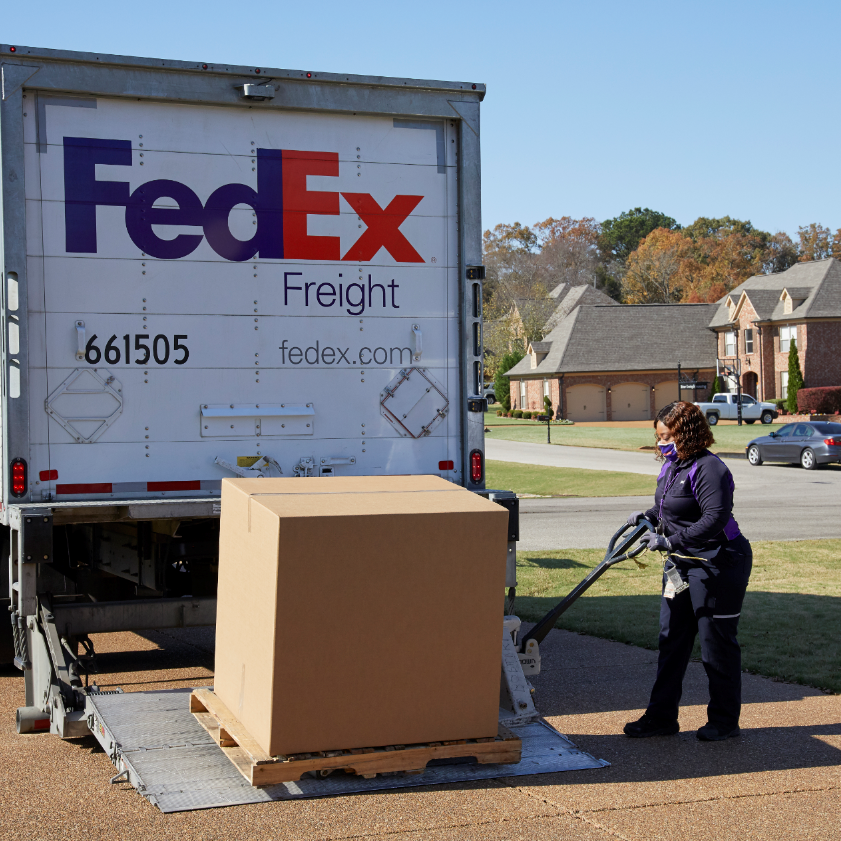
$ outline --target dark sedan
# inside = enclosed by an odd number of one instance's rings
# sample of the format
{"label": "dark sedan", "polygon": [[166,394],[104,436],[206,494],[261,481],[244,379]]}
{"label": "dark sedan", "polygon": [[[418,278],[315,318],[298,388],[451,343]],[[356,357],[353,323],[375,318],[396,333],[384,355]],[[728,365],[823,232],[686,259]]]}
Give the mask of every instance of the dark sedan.
{"label": "dark sedan", "polygon": [[824,464],[841,462],[841,423],[823,422],[799,422],[785,425],[768,435],[753,439],[746,447],[747,459],[751,465],[757,466],[766,461],[798,463],[805,469],[814,469]]}

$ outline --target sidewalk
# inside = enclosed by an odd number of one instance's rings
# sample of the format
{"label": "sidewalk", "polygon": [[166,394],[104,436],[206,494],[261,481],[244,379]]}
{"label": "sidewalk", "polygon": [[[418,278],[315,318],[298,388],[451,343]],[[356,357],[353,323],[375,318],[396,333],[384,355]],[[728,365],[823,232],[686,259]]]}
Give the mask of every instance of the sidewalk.
{"label": "sidewalk", "polygon": [[[67,743],[49,735],[16,736],[13,709],[23,702],[21,673],[11,669],[0,671],[0,788],[4,807],[0,813],[0,836],[4,839],[65,839],[77,833],[92,841],[117,837],[205,839],[393,839],[397,841],[501,841],[554,839],[600,841],[689,838],[716,841],[837,838],[841,808],[841,697],[745,674],[743,736],[724,743],[699,743],[692,732],[705,721],[705,680],[700,663],[692,663],[687,676],[681,735],[633,741],[620,734],[623,723],[639,716],[655,674],[655,652],[561,631],[552,631],[543,646],[544,672],[535,679],[537,707],[582,749],[613,763],[610,768],[320,800],[282,802],[170,815],[161,814],[126,784],[108,785],[115,769],[91,738]],[[205,684],[212,675],[212,631],[198,630],[100,636],[95,640],[103,670],[99,685],[132,691]]]}

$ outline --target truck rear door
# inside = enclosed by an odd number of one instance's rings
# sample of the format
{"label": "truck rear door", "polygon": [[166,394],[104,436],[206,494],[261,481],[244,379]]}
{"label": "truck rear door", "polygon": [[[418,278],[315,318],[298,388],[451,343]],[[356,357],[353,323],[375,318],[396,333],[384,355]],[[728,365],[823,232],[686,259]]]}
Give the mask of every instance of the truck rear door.
{"label": "truck rear door", "polygon": [[282,475],[438,473],[459,482],[462,456],[459,362],[459,304],[455,128],[452,122],[316,112],[271,112],[213,106],[42,96],[25,116],[28,266],[30,278],[30,334],[41,358],[32,364],[31,434],[32,470],[42,476],[42,492],[60,500],[216,494],[231,465],[246,469],[267,455]]}

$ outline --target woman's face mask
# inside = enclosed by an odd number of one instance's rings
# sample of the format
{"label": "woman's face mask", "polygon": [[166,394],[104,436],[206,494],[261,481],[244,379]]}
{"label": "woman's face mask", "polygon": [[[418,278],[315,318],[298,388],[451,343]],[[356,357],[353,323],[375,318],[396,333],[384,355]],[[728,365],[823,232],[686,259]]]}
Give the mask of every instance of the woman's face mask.
{"label": "woman's face mask", "polygon": [[674,443],[670,443],[666,444],[660,444],[659,447],[660,451],[667,460],[671,462],[674,462],[678,460],[678,455]]}

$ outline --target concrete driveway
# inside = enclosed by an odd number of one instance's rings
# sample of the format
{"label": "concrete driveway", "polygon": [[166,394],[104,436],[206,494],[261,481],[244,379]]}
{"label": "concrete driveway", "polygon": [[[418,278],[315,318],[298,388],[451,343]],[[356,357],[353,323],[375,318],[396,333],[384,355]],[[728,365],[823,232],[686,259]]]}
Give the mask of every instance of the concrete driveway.
{"label": "concrete driveway", "polygon": [[[833,465],[810,472],[794,465],[768,464],[753,468],[744,459],[724,457],[736,484],[734,514],[747,538],[754,540],[797,540],[841,537],[841,519],[838,515],[841,496],[841,465]],[[631,511],[649,508],[653,497],[607,497],[603,498],[521,499],[521,539],[519,548],[525,551],[540,551],[561,548],[603,548]],[[571,447],[486,439],[487,459],[528,464],[631,472],[656,476],[661,470],[652,453]]]}
{"label": "concrete driveway", "polygon": [[[23,702],[23,681],[17,669],[0,669],[0,837],[5,841],[66,841],[70,838],[105,841],[113,838],[317,841],[332,839],[375,839],[379,841],[556,841],[649,841],[653,839],[716,841],[768,841],[837,838],[841,812],[841,697],[745,674],[742,736],[724,743],[699,743],[692,732],[705,722],[706,683],[701,664],[691,663],[687,675],[679,736],[641,740],[629,740],[620,733],[624,723],[641,715],[656,670],[655,652],[554,629],[542,645],[544,672],[535,679],[537,706],[549,721],[582,749],[611,763],[608,768],[388,791],[317,800],[276,802],[164,815],[125,783],[108,785],[115,768],[92,737],[67,742],[46,734],[19,736],[14,732],[14,709]],[[212,681],[213,633],[197,630],[95,636],[103,673],[97,679],[102,688],[131,691],[204,685]]]}

